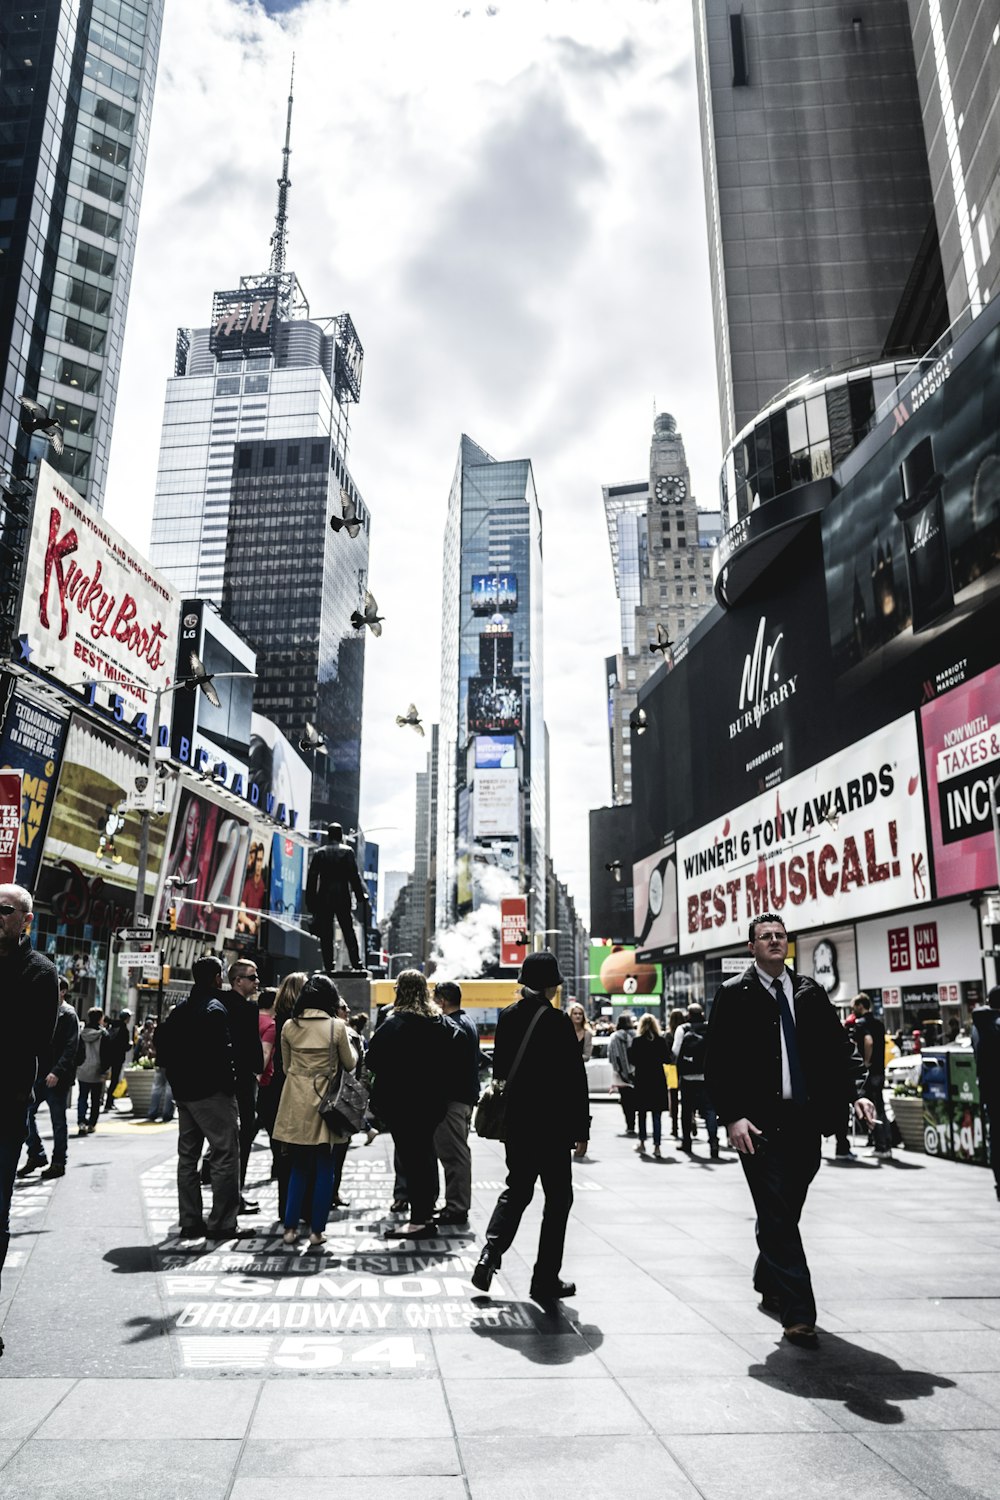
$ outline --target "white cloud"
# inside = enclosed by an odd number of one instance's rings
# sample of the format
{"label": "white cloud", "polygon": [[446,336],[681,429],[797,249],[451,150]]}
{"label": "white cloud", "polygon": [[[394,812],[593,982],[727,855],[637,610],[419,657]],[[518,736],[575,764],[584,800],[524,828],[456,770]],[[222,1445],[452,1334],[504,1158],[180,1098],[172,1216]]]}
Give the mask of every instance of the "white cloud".
{"label": "white cloud", "polygon": [[148,542],[163,395],[177,326],[207,324],[212,293],[268,265],[291,54],[296,53],[289,257],[318,315],[350,311],[366,350],[362,401],[354,413],[350,466],[372,511],[371,583],[386,617],[383,638],[367,643],[362,819],[381,845],[383,869],[412,863],[414,772],[423,768],[426,745],[393,723],[410,701],[433,723],[439,699],[439,580],[444,510],[462,430],[500,459],[531,457],[544,518],[546,711],[552,745],[552,849],[555,865],[585,912],[588,903],[587,810],[611,800],[602,663],[621,643],[599,486],[645,475],[654,408],[675,413],[703,505],[716,501],[719,441],[690,15],[687,0],[512,0],[494,7],[407,0],[307,1],[278,15],[230,0],[171,0],[166,15],[107,501],[108,518],[141,546]]}

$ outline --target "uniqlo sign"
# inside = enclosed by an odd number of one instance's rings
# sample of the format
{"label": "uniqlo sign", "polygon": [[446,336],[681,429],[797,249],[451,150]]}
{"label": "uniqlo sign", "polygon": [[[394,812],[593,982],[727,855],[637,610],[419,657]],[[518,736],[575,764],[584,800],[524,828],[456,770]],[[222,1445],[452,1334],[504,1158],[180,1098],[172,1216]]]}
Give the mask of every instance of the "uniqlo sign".
{"label": "uniqlo sign", "polygon": [[940,963],[937,922],[929,922],[914,925],[914,942],[916,965],[917,969],[937,968]]}
{"label": "uniqlo sign", "polygon": [[902,927],[888,930],[887,936],[889,953],[889,967],[891,972],[904,972],[910,969],[911,965],[910,952],[910,931],[908,927]]}

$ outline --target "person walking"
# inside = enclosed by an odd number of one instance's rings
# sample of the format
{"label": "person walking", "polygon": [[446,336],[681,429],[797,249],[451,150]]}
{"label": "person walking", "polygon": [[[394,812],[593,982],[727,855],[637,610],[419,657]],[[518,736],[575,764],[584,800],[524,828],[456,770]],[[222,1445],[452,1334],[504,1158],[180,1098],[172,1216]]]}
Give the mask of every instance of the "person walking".
{"label": "person walking", "polygon": [[[275,1036],[272,1057],[274,1071],[269,1088],[276,1090],[273,1100],[274,1113],[276,1118],[285,1080],[281,1043],[281,1034],[285,1024],[290,1020],[296,1003],[309,977],[305,971],[292,971],[278,986],[275,1004]],[[291,1158],[288,1148],[274,1138],[272,1124],[271,1137],[272,1162],[270,1178],[278,1183],[278,1218],[283,1223],[287,1197],[287,1190],[291,1167]]]}
{"label": "person walking", "polygon": [[275,1074],[275,1044],[277,1029],[275,1014],[277,992],[276,988],[267,988],[260,991],[257,998],[259,1035],[262,1052],[263,1068],[257,1080],[257,1131],[264,1128],[271,1143],[277,1110],[279,1093],[274,1093],[273,1086]]}
{"label": "person walking", "polygon": [[439,1007],[430,999],[426,979],[418,970],[406,969],[396,978],[394,1009],[375,1030],[368,1048],[367,1065],[373,1080],[372,1101],[375,1114],[391,1131],[409,1203],[409,1221],[387,1232],[393,1237],[420,1239],[435,1232],[434,1210],[438,1187],[438,1169],[434,1149],[434,1134],[446,1114],[452,1087],[452,1068],[459,1042],[457,1030],[442,1017]]}
{"label": "person walking", "polygon": [[761,1310],[779,1314],[787,1341],[811,1349],[818,1347],[815,1298],[798,1226],[809,1186],[820,1165],[820,1136],[834,1134],[846,1103],[852,1100],[857,1115],[874,1125],[875,1107],[863,1094],[865,1069],[826,992],[813,980],[785,968],[789,939],[781,916],[766,912],[750,922],[748,944],[751,961],[747,969],[724,983],[716,993],[709,1028],[705,1067],[707,1088],[741,1163],[756,1208],[758,1253],[752,1283],[761,1297]]}
{"label": "person walking", "polygon": [[[177,1180],[181,1239],[207,1239],[219,1241],[252,1233],[238,1229],[239,1185],[239,1120],[236,1099],[236,1076],[228,1013],[223,1000],[222,963],[209,955],[195,961],[191,968],[194,984],[189,996],[176,1005],[158,1027],[158,1061],[165,1069],[176,1102],[179,1119]],[[199,1160],[205,1140],[209,1142],[212,1206],[209,1218],[204,1220]]]}
{"label": "person walking", "polygon": [[689,1005],[686,1024],[679,1028],[675,1036],[673,1058],[677,1067],[680,1091],[681,1123],[682,1141],[680,1150],[690,1155],[693,1151],[692,1140],[696,1113],[701,1113],[706,1123],[711,1159],[719,1159],[717,1115],[705,1085],[705,1056],[707,1045],[707,1027],[702,1006],[696,1002]]}
{"label": "person walking", "polygon": [[369,910],[367,892],[359,872],[354,851],[343,842],[343,827],[338,823],[330,823],[327,828],[326,843],[312,855],[308,872],[305,903],[314,920],[314,929],[320,941],[325,969],[334,973],[334,920],[338,923],[347,949],[350,968],[357,973],[363,971],[354,921],[351,897],[353,891],[361,919],[363,932],[367,934]]}
{"label": "person walking", "polygon": [[104,1112],[113,1112],[115,1095],[132,1041],[131,1011],[124,1009],[109,1030],[106,1050],[110,1065],[110,1070],[104,1107]]}
{"label": "person walking", "polygon": [[501,1012],[498,1020],[494,1053],[494,1077],[503,1081],[515,1072],[504,1092],[507,1183],[497,1202],[486,1232],[486,1243],[471,1278],[478,1291],[487,1292],[540,1181],[544,1197],[543,1215],[530,1289],[531,1298],[542,1303],[575,1295],[575,1284],[560,1279],[566,1229],[573,1198],[571,1151],[586,1152],[590,1126],[588,1085],[579,1041],[569,1016],[551,1005],[563,980],[556,957],[549,949],[527,954],[519,974],[521,997]]}
{"label": "person walking", "polygon": [[83,1137],[94,1132],[97,1128],[110,1062],[110,1039],[105,1026],[105,1017],[101,1008],[94,1006],[88,1012],[78,1045],[77,1083],[78,1087],[77,1112],[77,1135]]}
{"label": "person walking", "polygon": [[642,1156],[646,1155],[647,1113],[652,1117],[653,1156],[661,1160],[661,1129],[662,1113],[670,1107],[665,1070],[670,1060],[670,1053],[656,1017],[649,1012],[641,1016],[630,1056],[635,1082],[635,1099],[639,1140],[635,1149]]}
{"label": "person walking", "polygon": [[[35,1085],[34,1102],[29,1112],[26,1163],[17,1173],[18,1178],[25,1178],[40,1166],[42,1180],[52,1180],[65,1176],[68,1148],[67,1110],[76,1072],[80,1025],[76,1011],[68,1001],[68,981],[59,977],[60,1003],[53,1035]],[[52,1162],[48,1163],[46,1152],[37,1128],[37,1110],[43,1102],[48,1106],[53,1132]]]}
{"label": "person walking", "polygon": [[685,1022],[685,1012],[679,1007],[675,1007],[670,1012],[668,1019],[667,1042],[671,1055],[671,1062],[667,1073],[669,1105],[671,1120],[671,1138],[679,1139],[679,1075],[673,1057],[677,1031]]}
{"label": "person walking", "polygon": [[584,1062],[588,1061],[592,1055],[594,1031],[587,1019],[585,1010],[581,1003],[575,1002],[568,1007],[567,1013],[573,1025],[575,1034],[581,1051],[581,1055]]}
{"label": "person walking", "polygon": [[287,1147],[291,1161],[284,1216],[284,1245],[295,1246],[311,1174],[312,1182],[309,1203],[309,1245],[314,1247],[323,1243],[334,1194],[336,1167],[334,1152],[340,1146],[345,1152],[350,1136],[335,1133],[319,1113],[318,1102],[328,1083],[334,1083],[341,1068],[353,1069],[358,1061],[346,1027],[336,1014],[341,999],[335,985],[327,975],[315,975],[303,985],[290,1019],[281,1030],[281,1049],[285,1077],[274,1126],[274,1137]]}
{"label": "person walking", "polygon": [[457,1029],[457,1041],[450,1060],[452,1079],[446,1113],[434,1133],[434,1149],[444,1176],[445,1204],[436,1217],[440,1226],[466,1227],[471,1206],[472,1162],[468,1140],[473,1110],[479,1099],[479,1037],[474,1021],[461,1007],[462,993],[460,985],[453,981],[443,981],[435,986],[435,999],[447,1021]]}
{"label": "person walking", "polygon": [[872,1131],[872,1143],[875,1156],[881,1160],[891,1160],[891,1140],[884,1099],[885,1077],[885,1027],[882,1021],[874,1015],[869,995],[862,993],[855,997],[852,1006],[855,1018],[854,1029],[854,1042],[867,1071],[864,1094],[874,1105],[876,1122]]}
{"label": "person walking", "polygon": [[990,1162],[995,1182],[996,1196],[1000,1201],[1000,984],[989,991],[986,1006],[977,1008],[972,1015],[972,1043],[975,1056],[981,1099],[986,1115],[989,1132],[989,1148]]}
{"label": "person walking", "polygon": [[228,975],[230,988],[221,996],[228,1012],[236,1079],[236,1096],[240,1125],[240,1212],[250,1214],[259,1211],[259,1203],[244,1198],[243,1192],[250,1154],[257,1131],[257,1080],[263,1069],[263,1055],[256,998],[260,983],[256,963],[248,959],[238,959],[229,966]]}
{"label": "person walking", "polygon": [[175,1103],[166,1071],[157,1057],[157,1036],[159,1027],[155,1024],[148,1043],[148,1054],[153,1060],[155,1069],[146,1121],[152,1123],[161,1118],[164,1124],[172,1121],[175,1111]]}
{"label": "person walking", "polygon": [[633,1018],[630,1011],[624,1011],[618,1018],[617,1026],[608,1044],[608,1058],[613,1070],[613,1082],[617,1086],[619,1102],[623,1112],[626,1127],[624,1136],[635,1137],[636,1109],[635,1100],[634,1073],[630,1059],[630,1051],[635,1038],[633,1028]]}
{"label": "person walking", "polygon": [[29,934],[33,910],[32,893],[17,884],[0,885],[0,1033],[4,1040],[4,1077],[0,1097],[0,1275],[5,1264],[10,1238],[10,1212],[17,1165],[27,1132],[27,1118],[34,1083],[50,1047],[59,1007],[58,973],[53,961],[33,948]]}

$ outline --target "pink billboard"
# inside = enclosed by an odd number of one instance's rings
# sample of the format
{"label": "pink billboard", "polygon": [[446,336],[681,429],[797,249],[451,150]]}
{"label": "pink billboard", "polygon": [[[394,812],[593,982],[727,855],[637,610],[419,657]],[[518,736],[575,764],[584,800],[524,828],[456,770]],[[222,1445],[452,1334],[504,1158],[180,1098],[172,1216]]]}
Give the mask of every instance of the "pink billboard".
{"label": "pink billboard", "polygon": [[998,874],[993,838],[989,782],[1000,773],[1000,667],[994,667],[921,708],[921,725],[926,767],[930,818],[938,897],[960,895],[997,884]]}

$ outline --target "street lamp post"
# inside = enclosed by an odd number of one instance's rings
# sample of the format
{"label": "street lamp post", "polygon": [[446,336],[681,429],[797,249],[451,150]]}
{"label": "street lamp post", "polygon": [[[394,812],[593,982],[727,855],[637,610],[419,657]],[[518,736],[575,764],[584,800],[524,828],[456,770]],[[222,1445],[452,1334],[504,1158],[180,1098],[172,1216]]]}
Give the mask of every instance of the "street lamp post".
{"label": "street lamp post", "polygon": [[398,958],[413,958],[413,951],[399,951],[397,952],[388,954],[387,963],[387,978],[392,979],[392,960]]}

